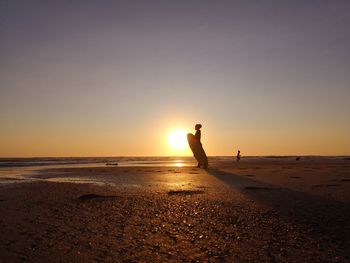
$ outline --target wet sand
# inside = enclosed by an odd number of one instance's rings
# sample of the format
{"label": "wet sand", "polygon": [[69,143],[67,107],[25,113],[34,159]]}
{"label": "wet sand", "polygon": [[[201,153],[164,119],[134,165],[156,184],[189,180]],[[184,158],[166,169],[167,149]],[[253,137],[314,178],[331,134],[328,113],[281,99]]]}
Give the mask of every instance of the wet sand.
{"label": "wet sand", "polygon": [[0,186],[0,261],[7,262],[195,262],[350,262],[350,160],[290,161],[274,159],[264,161],[243,159],[240,163],[227,161],[212,161],[207,171],[189,167],[96,167],[55,169],[45,170],[31,176],[32,182],[4,184]]}

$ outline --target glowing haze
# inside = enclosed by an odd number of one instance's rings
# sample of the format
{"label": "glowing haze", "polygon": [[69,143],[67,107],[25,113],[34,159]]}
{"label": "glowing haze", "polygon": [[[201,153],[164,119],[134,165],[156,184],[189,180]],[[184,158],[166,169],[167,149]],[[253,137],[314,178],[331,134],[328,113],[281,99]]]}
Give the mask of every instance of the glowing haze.
{"label": "glowing haze", "polygon": [[4,0],[0,5],[0,156],[46,156],[191,155],[189,148],[177,147],[177,143],[169,144],[169,137],[175,131],[194,132],[195,123],[202,123],[202,142],[208,155],[234,155],[239,147],[243,155],[276,155],[293,154],[350,155],[350,1],[204,1],[26,1]]}

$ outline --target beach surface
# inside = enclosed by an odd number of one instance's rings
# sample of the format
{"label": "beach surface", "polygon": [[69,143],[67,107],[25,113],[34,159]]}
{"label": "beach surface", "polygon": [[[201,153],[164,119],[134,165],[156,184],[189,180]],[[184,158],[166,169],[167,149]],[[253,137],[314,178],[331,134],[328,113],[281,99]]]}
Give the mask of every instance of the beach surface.
{"label": "beach surface", "polygon": [[0,175],[0,262],[199,262],[350,262],[350,159],[345,158],[302,158],[298,161],[293,158],[258,158],[246,159],[236,162],[232,159],[209,158],[209,170],[195,168],[191,165],[182,166],[180,162],[172,166],[152,164],[136,166],[93,165],[84,167],[42,167],[35,170],[25,169],[19,173],[7,168]]}

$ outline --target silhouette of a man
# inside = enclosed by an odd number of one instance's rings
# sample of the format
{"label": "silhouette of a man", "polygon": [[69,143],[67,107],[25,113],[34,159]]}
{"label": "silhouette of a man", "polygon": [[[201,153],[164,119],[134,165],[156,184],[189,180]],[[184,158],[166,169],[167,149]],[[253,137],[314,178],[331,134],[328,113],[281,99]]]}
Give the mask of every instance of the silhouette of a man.
{"label": "silhouette of a man", "polygon": [[201,144],[201,130],[200,130],[202,126],[201,124],[196,124],[195,127],[195,131],[196,129],[195,135],[194,135],[196,139],[197,139],[200,144]]}

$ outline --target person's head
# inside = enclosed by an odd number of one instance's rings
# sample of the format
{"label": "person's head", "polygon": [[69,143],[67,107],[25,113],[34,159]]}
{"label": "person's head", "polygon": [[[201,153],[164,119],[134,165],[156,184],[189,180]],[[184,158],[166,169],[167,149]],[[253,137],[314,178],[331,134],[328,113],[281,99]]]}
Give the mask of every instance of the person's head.
{"label": "person's head", "polygon": [[195,130],[197,130],[201,129],[202,125],[200,124],[196,124],[195,126]]}

